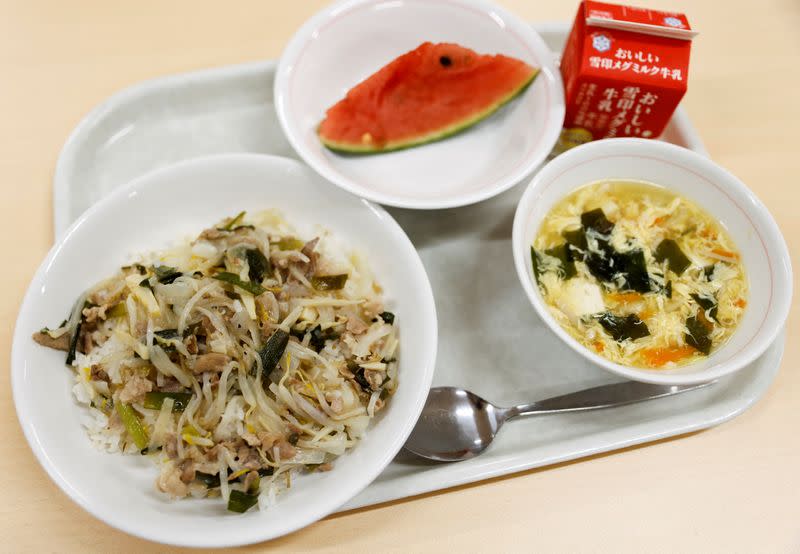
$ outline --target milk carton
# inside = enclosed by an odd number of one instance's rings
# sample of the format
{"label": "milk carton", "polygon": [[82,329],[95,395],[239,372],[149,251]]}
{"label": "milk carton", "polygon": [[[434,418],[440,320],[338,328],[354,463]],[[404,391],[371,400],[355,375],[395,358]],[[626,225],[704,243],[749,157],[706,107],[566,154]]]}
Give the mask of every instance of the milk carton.
{"label": "milk carton", "polygon": [[686,91],[692,37],[696,36],[684,14],[623,6],[586,0],[581,3],[561,60],[561,71],[564,83],[566,104],[565,131],[572,141],[581,142],[582,135],[586,140],[615,137],[656,138],[661,134]]}

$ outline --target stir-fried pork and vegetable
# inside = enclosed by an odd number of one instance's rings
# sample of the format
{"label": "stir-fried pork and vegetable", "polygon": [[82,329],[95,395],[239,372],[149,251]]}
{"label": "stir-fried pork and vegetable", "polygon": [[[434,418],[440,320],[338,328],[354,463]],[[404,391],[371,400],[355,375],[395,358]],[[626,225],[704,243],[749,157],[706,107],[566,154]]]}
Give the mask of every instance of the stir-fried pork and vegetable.
{"label": "stir-fried pork and vegetable", "polygon": [[686,364],[702,358],[721,346],[733,333],[746,307],[748,286],[740,256],[730,237],[715,219],[695,204],[660,187],[637,182],[601,182],[580,188],[555,206],[546,217],[531,249],[533,271],[545,301],[559,324],[580,343],[612,361],[626,365],[654,369]]}
{"label": "stir-fried pork and vegetable", "polygon": [[248,217],[242,213],[202,232],[194,241],[144,258],[90,289],[79,299],[68,319],[56,329],[43,329],[32,337],[42,345],[66,351],[66,362],[75,371],[74,395],[89,410],[86,426],[93,441],[104,450],[152,456],[160,465],[157,488],[172,497],[222,497],[232,512],[270,505],[279,491],[289,486],[294,471],[328,471],[335,458],[354,446],[397,387],[398,341],[394,315],[383,308],[380,288],[359,256],[342,252],[327,233],[303,241],[276,212],[264,212]]}

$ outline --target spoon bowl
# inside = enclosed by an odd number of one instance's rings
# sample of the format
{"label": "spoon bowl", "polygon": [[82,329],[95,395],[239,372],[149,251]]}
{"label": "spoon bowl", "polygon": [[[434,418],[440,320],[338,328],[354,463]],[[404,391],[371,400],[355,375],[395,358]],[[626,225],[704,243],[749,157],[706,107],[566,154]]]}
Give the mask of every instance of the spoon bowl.
{"label": "spoon bowl", "polygon": [[450,462],[469,459],[483,452],[491,443],[506,417],[505,410],[497,407],[470,391],[453,387],[439,387],[431,389],[424,408],[415,428],[405,445],[406,449],[421,456],[438,461]]}

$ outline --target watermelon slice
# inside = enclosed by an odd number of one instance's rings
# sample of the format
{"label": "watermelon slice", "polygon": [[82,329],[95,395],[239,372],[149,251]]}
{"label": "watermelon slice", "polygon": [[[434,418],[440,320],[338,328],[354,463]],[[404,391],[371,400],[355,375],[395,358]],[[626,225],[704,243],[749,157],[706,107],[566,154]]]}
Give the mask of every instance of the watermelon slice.
{"label": "watermelon slice", "polygon": [[517,59],[501,55],[482,55],[456,44],[426,42],[414,50],[400,56],[351,89],[343,99],[330,108],[318,128],[318,134],[324,145],[333,150],[354,153],[386,152],[422,144],[448,137],[477,123],[520,94],[534,79],[540,71]]}

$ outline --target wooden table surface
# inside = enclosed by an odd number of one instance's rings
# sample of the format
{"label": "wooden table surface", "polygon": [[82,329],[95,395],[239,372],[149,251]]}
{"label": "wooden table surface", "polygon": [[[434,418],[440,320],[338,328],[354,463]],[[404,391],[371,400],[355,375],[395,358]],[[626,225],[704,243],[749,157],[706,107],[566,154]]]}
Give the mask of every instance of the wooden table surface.
{"label": "wooden table surface", "polygon": [[[765,397],[746,413],[720,427],[683,437],[331,517],[284,538],[244,549],[248,551],[463,551],[800,552],[800,431],[799,314],[796,301],[792,306],[785,357],[777,379]],[[0,516],[1,551],[165,551],[169,549],[119,533],[79,509],[50,481],[31,453],[16,418],[9,383],[9,360],[13,326],[26,286],[53,242],[51,180],[58,153],[70,130],[90,109],[115,91],[144,79],[195,69],[276,57],[295,29],[326,3],[322,1],[204,1],[2,0],[0,4],[0,182],[7,198],[0,206],[0,241],[8,265],[0,274],[0,347],[6,354],[0,374]],[[729,1],[637,0],[638,4],[684,11],[700,34],[693,47],[689,91],[683,103],[713,158],[748,183],[772,211],[787,239],[796,269],[800,252],[800,155],[798,151],[800,67],[800,3],[796,0]],[[506,0],[502,3],[529,21],[571,20],[578,3],[552,0]]]}

